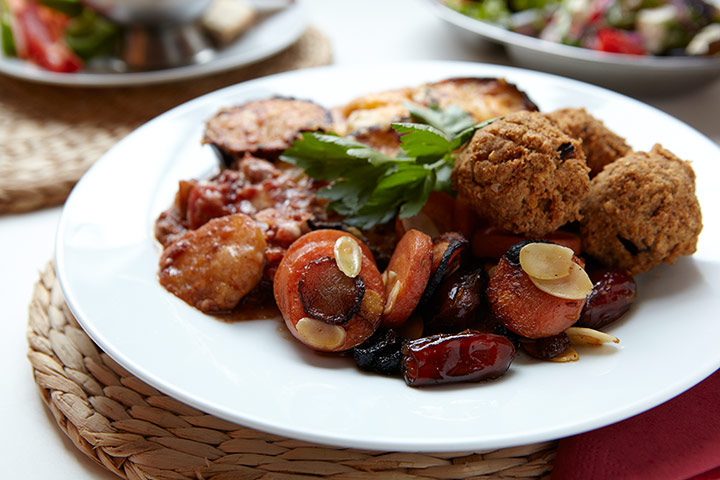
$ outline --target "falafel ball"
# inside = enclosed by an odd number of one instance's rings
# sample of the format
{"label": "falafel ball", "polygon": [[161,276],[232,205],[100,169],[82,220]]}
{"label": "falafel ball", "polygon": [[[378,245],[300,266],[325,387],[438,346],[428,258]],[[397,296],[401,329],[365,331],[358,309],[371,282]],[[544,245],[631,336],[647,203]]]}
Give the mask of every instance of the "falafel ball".
{"label": "falafel ball", "polygon": [[579,141],[568,136],[543,114],[535,112],[515,112],[477,131],[470,142],[458,156],[452,175],[453,184],[459,196],[469,203],[478,214],[498,228],[511,233],[540,236],[550,233],[565,224],[580,218],[580,208],[589,189],[588,169]]}
{"label": "falafel ball", "polygon": [[657,143],[650,152],[634,152],[609,165],[592,180],[589,194],[582,209],[583,218],[580,224],[583,250],[604,264],[629,270],[634,275],[642,273],[663,262],[673,263],[681,256],[694,253],[702,224],[701,210],[695,192],[695,174],[688,162],[680,159]]}
{"label": "falafel ball", "polygon": [[594,177],[608,164],[626,155],[632,151],[631,147],[626,143],[625,139],[616,134],[606,127],[603,122],[590,114],[583,108],[564,108],[547,114],[567,135],[582,140],[582,148],[587,163],[590,168],[590,178]]}

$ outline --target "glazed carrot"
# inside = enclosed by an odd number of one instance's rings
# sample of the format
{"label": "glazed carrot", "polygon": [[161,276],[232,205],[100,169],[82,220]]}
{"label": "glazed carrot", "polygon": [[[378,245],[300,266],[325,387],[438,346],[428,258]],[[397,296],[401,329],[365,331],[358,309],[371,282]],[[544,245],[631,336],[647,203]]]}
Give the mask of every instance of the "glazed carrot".
{"label": "glazed carrot", "polygon": [[[319,351],[335,352],[347,350],[361,343],[371,335],[379,325],[384,301],[384,287],[381,276],[368,247],[353,235],[339,230],[317,230],[302,236],[291,245],[279,265],[273,284],[275,300],[290,332],[303,343]],[[335,256],[336,242],[345,236],[353,240],[359,251],[359,270],[356,276],[351,277],[341,270]]]}
{"label": "glazed carrot", "polygon": [[[471,246],[473,256],[477,258],[487,258],[498,259],[512,246],[531,237],[505,233],[492,226],[484,226],[477,229],[472,237]],[[579,255],[581,250],[581,241],[579,236],[572,233],[559,230],[538,238],[546,240],[572,249],[576,255]]]}
{"label": "glazed carrot", "polygon": [[[538,289],[524,271],[521,266],[513,264],[503,255],[490,279],[486,294],[494,314],[507,328],[522,336],[530,338],[542,338],[556,335],[564,331],[578,320],[586,300],[572,300],[555,297]],[[576,264],[580,260],[575,258]]]}
{"label": "glazed carrot", "polygon": [[404,219],[396,218],[395,226],[397,237],[400,238],[409,230],[416,229],[432,237],[453,230],[453,218],[455,207],[455,199],[447,193],[439,191],[433,191],[430,195],[426,203],[417,215]]}
{"label": "glazed carrot", "polygon": [[451,275],[459,268],[463,254],[467,251],[469,245],[467,239],[461,234],[457,232],[447,232],[433,238],[432,256],[431,273],[420,303],[424,305],[432,296],[445,278]]}
{"label": "glazed carrot", "polygon": [[469,204],[461,198],[457,198],[454,203],[453,216],[453,226],[452,230],[460,233],[468,239],[471,239],[476,229],[480,223],[478,216]]}
{"label": "glazed carrot", "polygon": [[396,246],[387,268],[383,274],[386,301],[382,317],[382,326],[389,328],[397,328],[402,326],[414,311],[419,302],[430,276],[432,260],[432,249],[433,245],[431,237],[417,230],[409,230],[400,240]]}

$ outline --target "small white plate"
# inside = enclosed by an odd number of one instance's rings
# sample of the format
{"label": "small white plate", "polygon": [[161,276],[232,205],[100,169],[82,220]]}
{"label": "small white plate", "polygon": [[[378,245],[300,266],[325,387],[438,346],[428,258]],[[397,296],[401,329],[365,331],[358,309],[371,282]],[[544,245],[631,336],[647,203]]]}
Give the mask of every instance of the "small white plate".
{"label": "small white plate", "polygon": [[574,78],[631,94],[653,94],[686,93],[692,89],[698,88],[720,77],[720,58],[641,56],[602,52],[560,44],[513,32],[496,25],[471,18],[452,9],[439,0],[426,0],[427,4],[434,13],[449,24],[456,32],[469,41],[490,41],[503,45],[509,57],[518,66]]}
{"label": "small white plate", "polygon": [[26,61],[5,56],[0,52],[0,73],[26,80],[42,83],[69,86],[81,86],[100,87],[145,85],[190,79],[245,66],[266,58],[286,48],[300,37],[308,26],[308,12],[300,0],[283,9],[264,17],[232,43],[221,50],[217,50],[212,58],[206,62],[173,68],[139,72],[118,73],[96,72],[86,70],[75,73],[59,73],[46,70]]}
{"label": "small white plate", "polygon": [[[223,89],[181,105],[137,129],[103,156],[80,181],[65,204],[57,236],[56,268],[70,308],[95,342],[130,372],[169,395],[212,414],[254,428],[308,441],[360,448],[397,451],[460,451],[511,446],[553,439],[607,425],[656,406],[696,384],[719,367],[720,309],[720,228],[719,147],[687,125],[647,105],[600,88],[550,75],[507,67],[457,62],[403,62],[385,66],[346,68],[334,67],[311,69],[263,78]],[[160,249],[152,234],[155,218],[172,203],[178,180],[212,175],[218,165],[211,148],[200,144],[205,121],[222,107],[276,95],[313,99],[327,106],[339,105],[361,94],[457,76],[505,77],[525,91],[544,111],[567,106],[583,106],[629,140],[636,149],[647,150],[658,140],[682,158],[693,159],[706,222],[697,253],[671,266],[662,266],[638,278],[638,299],[628,316],[608,329],[622,341],[618,346],[582,350],[580,361],[565,365],[518,358],[504,377],[493,382],[418,389],[408,388],[402,380],[363,373],[347,358],[315,354],[292,338],[279,318],[226,323],[191,308],[158,285],[157,270]]]}

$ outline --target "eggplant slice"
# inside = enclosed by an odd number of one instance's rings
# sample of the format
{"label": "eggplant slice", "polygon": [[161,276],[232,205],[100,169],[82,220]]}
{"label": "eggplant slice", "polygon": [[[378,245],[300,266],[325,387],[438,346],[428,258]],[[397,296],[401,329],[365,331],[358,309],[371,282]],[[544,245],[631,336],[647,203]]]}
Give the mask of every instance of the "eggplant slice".
{"label": "eggplant slice", "polygon": [[270,99],[251,101],[240,105],[222,109],[213,117],[207,121],[203,143],[211,145],[215,148],[228,167],[247,154],[270,160],[276,160],[283,151],[291,146],[301,133],[311,131],[331,131],[332,119],[329,110],[312,101],[281,97],[275,97]]}

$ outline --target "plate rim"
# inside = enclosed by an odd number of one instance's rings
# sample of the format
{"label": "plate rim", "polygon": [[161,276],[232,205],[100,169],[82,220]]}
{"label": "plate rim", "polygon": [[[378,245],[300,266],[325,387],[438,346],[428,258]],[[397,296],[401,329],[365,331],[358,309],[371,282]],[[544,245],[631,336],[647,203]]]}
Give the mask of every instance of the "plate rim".
{"label": "plate rim", "polygon": [[[597,421],[584,424],[580,431],[575,427],[550,429],[504,440],[496,438],[501,444],[484,444],[478,447],[476,438],[465,444],[439,445],[429,440],[423,441],[417,440],[408,448],[393,442],[385,443],[374,440],[355,440],[344,437],[295,431],[246,417],[241,420],[213,402],[198,403],[197,398],[167,386],[160,379],[160,385],[153,377],[128,366],[108,344],[102,336],[98,337],[92,328],[88,331],[86,320],[72,293],[68,291],[63,265],[65,261],[61,246],[66,219],[66,210],[64,207],[57,230],[55,263],[60,283],[71,311],[75,314],[81,326],[105,352],[138,377],[171,396],[213,415],[251,427],[268,432],[314,442],[354,448],[367,448],[398,451],[432,451],[436,452],[473,450],[479,448],[502,448],[548,440],[593,429],[619,421],[652,408],[687,390],[708,376],[720,366],[720,357],[714,365],[685,378],[680,391],[674,391],[668,398],[666,390],[656,395],[649,401],[646,397],[641,403],[653,403],[649,406],[626,405],[614,412],[611,420],[607,422],[607,415]],[[581,85],[585,88],[598,89],[605,95],[614,95],[641,105],[682,124],[695,134],[705,139],[713,148],[719,149],[715,143],[693,127],[651,106],[630,97],[587,83],[550,74],[515,67],[452,61],[436,61],[431,60],[401,62],[405,64],[420,64],[431,68],[439,66],[463,66],[479,69],[484,66],[499,71],[516,71],[543,77],[555,77],[565,82],[573,82]],[[155,122],[161,122],[207,101],[206,97],[221,96],[236,89],[264,83],[268,76],[217,90],[182,104],[160,115],[141,126],[117,144],[111,150],[118,148],[126,142],[131,142],[136,132]],[[307,71],[351,70],[358,67],[336,66],[326,66],[298,71],[286,72],[270,76],[275,78],[302,75]],[[108,156],[107,152],[88,172],[94,171]],[[71,194],[71,198],[89,176],[85,175]]]}
{"label": "plate rim", "polygon": [[644,71],[675,69],[680,68],[695,71],[717,71],[720,75],[720,57],[665,57],[649,55],[640,56],[608,52],[600,52],[589,49],[562,44],[510,31],[497,25],[470,17],[454,10],[448,6],[441,0],[425,0],[426,4],[443,20],[455,26],[476,34],[487,40],[498,43],[506,47],[521,48],[546,55],[550,55],[572,59],[598,65],[606,65],[621,66],[626,69]]}
{"label": "plate rim", "polygon": [[[79,88],[128,87],[152,85],[189,80],[248,66],[266,59],[288,47],[300,38],[309,25],[309,11],[304,0],[294,0],[287,8],[272,14],[294,17],[293,28],[284,29],[275,37],[277,41],[265,45],[261,48],[245,54],[240,58],[236,55],[215,57],[205,62],[164,69],[136,72],[98,73],[82,71],[75,73],[62,73],[45,70],[21,59],[6,56],[0,51],[0,74],[34,83]],[[231,43],[234,45],[243,42],[242,36]]]}

